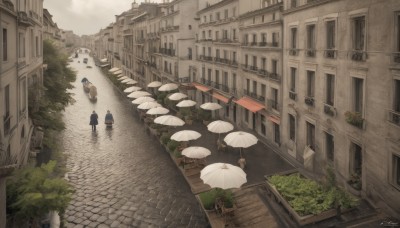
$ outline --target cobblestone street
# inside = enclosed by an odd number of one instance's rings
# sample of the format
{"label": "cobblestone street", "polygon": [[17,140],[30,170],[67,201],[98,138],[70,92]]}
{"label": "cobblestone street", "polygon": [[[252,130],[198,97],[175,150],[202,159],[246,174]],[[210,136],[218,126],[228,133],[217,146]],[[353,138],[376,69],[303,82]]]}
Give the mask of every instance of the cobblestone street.
{"label": "cobblestone street", "polygon": [[[154,142],[154,138],[146,134],[142,124],[136,117],[128,100],[119,93],[94,65],[93,59],[89,57],[89,64],[94,68],[86,68],[86,64],[82,64],[82,57],[88,57],[83,54],[70,65],[79,72],[73,91],[76,102],[65,110],[66,129],[63,133],[62,142],[67,159],[68,178],[75,188],[73,199],[66,212],[67,227],[207,227],[208,224],[195,198],[186,182],[170,159],[169,155],[164,152],[158,142]],[[98,99],[96,103],[91,103],[82,88],[80,82],[83,77],[87,78],[97,87]],[[108,109],[114,114],[115,123],[112,130],[106,130],[103,120]],[[99,114],[99,124],[96,132],[92,132],[89,123],[89,116],[94,109]]]}

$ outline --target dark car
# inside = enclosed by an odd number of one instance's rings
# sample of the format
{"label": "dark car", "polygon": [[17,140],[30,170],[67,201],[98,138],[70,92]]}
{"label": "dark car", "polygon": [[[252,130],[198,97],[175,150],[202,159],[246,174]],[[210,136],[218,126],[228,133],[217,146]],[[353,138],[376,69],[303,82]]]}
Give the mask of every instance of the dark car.
{"label": "dark car", "polygon": [[88,58],[84,58],[83,61],[84,63],[88,63]]}

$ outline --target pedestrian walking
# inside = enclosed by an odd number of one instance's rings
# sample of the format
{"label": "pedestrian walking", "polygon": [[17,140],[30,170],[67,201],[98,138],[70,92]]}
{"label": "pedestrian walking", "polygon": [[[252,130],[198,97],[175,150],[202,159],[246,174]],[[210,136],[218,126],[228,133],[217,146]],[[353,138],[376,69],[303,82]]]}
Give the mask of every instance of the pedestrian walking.
{"label": "pedestrian walking", "polygon": [[92,127],[92,131],[96,131],[96,125],[98,125],[98,116],[96,112],[94,111],[93,111],[90,117],[90,124]]}
{"label": "pedestrian walking", "polygon": [[111,128],[112,126],[113,123],[114,125],[114,120],[113,116],[109,110],[107,110],[107,114],[105,116],[105,123],[107,127]]}

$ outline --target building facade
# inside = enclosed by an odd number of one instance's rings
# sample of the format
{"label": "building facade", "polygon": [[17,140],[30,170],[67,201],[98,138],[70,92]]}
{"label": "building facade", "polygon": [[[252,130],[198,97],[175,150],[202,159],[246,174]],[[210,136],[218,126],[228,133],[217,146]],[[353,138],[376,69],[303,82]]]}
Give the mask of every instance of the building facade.
{"label": "building facade", "polygon": [[43,66],[42,35],[43,1],[39,0],[27,2],[27,1],[12,0],[0,2],[0,40],[1,44],[0,67],[0,111],[2,118],[0,122],[0,228],[5,226],[5,177],[10,174],[12,170],[26,164],[27,162],[30,150],[30,141],[33,130],[33,126],[28,116],[28,88],[42,85]]}
{"label": "building facade", "polygon": [[293,1],[284,2],[284,59],[282,131],[282,154],[293,162],[317,175],[322,175],[328,165],[332,166],[341,185],[381,206],[382,202],[398,215],[400,211],[400,170],[399,139],[400,135],[399,120],[399,62],[397,57],[399,49],[399,19],[400,1],[376,1],[368,2],[355,0]]}

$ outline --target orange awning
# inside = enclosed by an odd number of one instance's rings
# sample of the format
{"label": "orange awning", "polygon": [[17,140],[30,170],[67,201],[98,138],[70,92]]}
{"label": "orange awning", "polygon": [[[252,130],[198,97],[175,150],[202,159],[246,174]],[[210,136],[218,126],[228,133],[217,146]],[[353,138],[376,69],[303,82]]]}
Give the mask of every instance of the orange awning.
{"label": "orange awning", "polygon": [[274,116],[275,115],[270,115],[268,118],[270,121],[279,125],[280,125],[280,117]]}
{"label": "orange awning", "polygon": [[196,88],[197,89],[204,92],[207,92],[211,90],[212,89],[208,87],[197,83],[192,83]]}
{"label": "orange awning", "polygon": [[236,103],[240,105],[246,109],[254,113],[259,111],[263,109],[265,109],[265,105],[264,105],[260,103],[255,101],[248,97],[242,97],[241,99],[234,101]]}
{"label": "orange awning", "polygon": [[221,94],[216,92],[213,92],[212,95],[213,97],[225,103],[228,103],[229,102],[229,98],[228,98]]}

